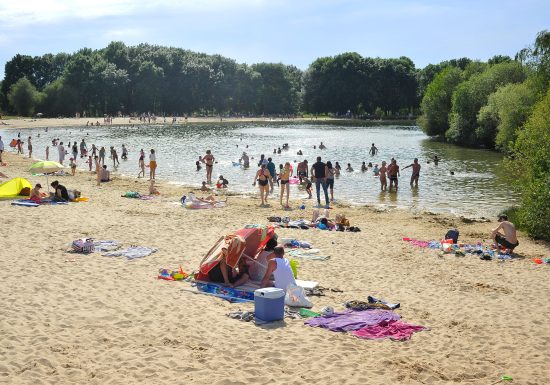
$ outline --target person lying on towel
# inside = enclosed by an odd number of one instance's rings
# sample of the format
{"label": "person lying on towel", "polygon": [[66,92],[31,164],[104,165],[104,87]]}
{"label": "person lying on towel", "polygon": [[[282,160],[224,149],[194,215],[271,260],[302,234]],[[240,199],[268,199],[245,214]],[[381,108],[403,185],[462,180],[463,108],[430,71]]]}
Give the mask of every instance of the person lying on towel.
{"label": "person lying on towel", "polygon": [[[267,287],[271,286],[285,290],[290,283],[297,285],[288,259],[284,258],[284,248],[280,246],[274,247],[274,257],[269,261],[267,270],[261,283],[261,287]],[[270,279],[273,275],[273,280]]]}
{"label": "person lying on towel", "polygon": [[225,260],[221,259],[219,263],[211,269],[208,273],[208,277],[211,282],[215,282],[222,283],[230,287],[235,287],[245,284],[249,279],[248,266],[245,262],[245,258],[241,258],[238,263],[237,268],[233,269],[229,266],[227,264]]}

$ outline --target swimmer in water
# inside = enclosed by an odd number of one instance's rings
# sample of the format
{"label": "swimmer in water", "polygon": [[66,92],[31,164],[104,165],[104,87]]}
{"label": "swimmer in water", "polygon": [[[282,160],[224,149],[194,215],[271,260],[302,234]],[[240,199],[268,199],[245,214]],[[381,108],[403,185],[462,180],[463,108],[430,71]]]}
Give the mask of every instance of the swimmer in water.
{"label": "swimmer in water", "polygon": [[411,187],[412,187],[414,182],[416,189],[418,186],[418,182],[421,166],[418,162],[418,158],[415,158],[412,164],[408,165],[403,168],[404,169],[411,167],[412,167],[412,173],[410,183]]}

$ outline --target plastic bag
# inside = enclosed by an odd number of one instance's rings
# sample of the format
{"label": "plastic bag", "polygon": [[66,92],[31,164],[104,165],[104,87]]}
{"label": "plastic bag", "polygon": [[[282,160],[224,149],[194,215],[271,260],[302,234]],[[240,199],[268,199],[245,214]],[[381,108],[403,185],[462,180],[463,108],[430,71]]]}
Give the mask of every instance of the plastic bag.
{"label": "plastic bag", "polygon": [[285,298],[285,305],[293,307],[300,307],[311,308],[313,305],[309,299],[306,296],[304,288],[298,286],[291,283],[287,286]]}

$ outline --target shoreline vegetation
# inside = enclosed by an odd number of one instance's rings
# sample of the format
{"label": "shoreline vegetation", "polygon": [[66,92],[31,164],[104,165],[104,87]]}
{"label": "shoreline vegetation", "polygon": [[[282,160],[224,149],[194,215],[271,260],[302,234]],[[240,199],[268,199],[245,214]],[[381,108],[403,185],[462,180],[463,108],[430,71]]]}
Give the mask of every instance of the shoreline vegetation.
{"label": "shoreline vegetation", "polygon": [[[127,191],[147,192],[148,180],[115,176],[113,181],[96,187],[95,174],[78,170],[76,175],[55,177],[68,188],[80,190],[90,201],[58,206],[22,207],[10,206],[10,201],[0,200],[4,231],[0,270],[4,272],[3,311],[0,315],[5,355],[0,373],[8,383],[95,383],[120,382],[169,384],[182,377],[186,383],[226,384],[229,378],[240,382],[305,383],[325,383],[329,372],[334,383],[456,383],[488,384],[497,380],[504,373],[521,383],[543,383],[547,379],[546,356],[532,353],[547,348],[540,336],[549,332],[547,266],[534,264],[531,259],[549,257],[550,244],[532,240],[520,231],[519,259],[504,261],[482,261],[476,256],[460,257],[417,247],[401,240],[405,237],[427,240],[440,239],[450,227],[458,227],[462,243],[486,242],[496,222],[463,220],[451,215],[336,204],[329,215],[345,214],[351,225],[361,228],[359,233],[315,230],[276,229],[279,237],[307,240],[331,258],[325,261],[299,260],[298,278],[318,281],[321,286],[334,289],[325,291],[325,296],[311,297],[315,312],[328,305],[339,311],[346,300],[364,300],[368,294],[402,304],[398,314],[410,322],[431,328],[405,343],[366,341],[303,325],[303,320],[288,318],[277,327],[260,327],[225,316],[236,309],[253,310],[253,304],[233,304],[207,296],[199,296],[180,290],[189,284],[156,279],[159,268],[194,270],[218,238],[250,223],[265,223],[270,215],[311,218],[313,208],[297,209],[298,201],[292,201],[290,211],[280,209],[277,196],[270,197],[271,207],[259,208],[259,198],[230,196],[226,208],[193,211],[182,207],[178,199],[190,190],[160,180],[155,184],[161,195],[148,201],[120,197]],[[67,252],[71,241],[82,237],[118,241],[124,244],[159,248],[155,254],[132,262],[95,253],[84,256]],[[10,177],[23,176],[33,184],[45,182],[45,176],[31,176],[28,170],[34,160],[8,152],[3,155],[8,165],[1,170]],[[517,344],[517,330],[521,331],[522,344]]]}

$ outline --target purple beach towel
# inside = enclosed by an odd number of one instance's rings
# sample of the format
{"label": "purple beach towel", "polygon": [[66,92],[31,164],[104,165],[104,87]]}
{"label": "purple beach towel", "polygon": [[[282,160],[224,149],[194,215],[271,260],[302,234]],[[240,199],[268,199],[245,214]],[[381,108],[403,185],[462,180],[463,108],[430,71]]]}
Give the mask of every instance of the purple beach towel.
{"label": "purple beach towel", "polygon": [[332,331],[341,331],[343,332],[357,330],[384,322],[396,321],[400,319],[400,316],[392,311],[379,309],[372,309],[374,310],[357,311],[351,310],[335,313],[329,316],[321,316],[309,319],[304,324],[314,327],[321,327],[326,328]]}
{"label": "purple beach towel", "polygon": [[379,324],[370,326],[350,332],[357,337],[365,339],[379,339],[388,338],[401,341],[410,339],[414,332],[425,330],[426,328],[422,326],[408,324],[401,321],[384,321]]}

